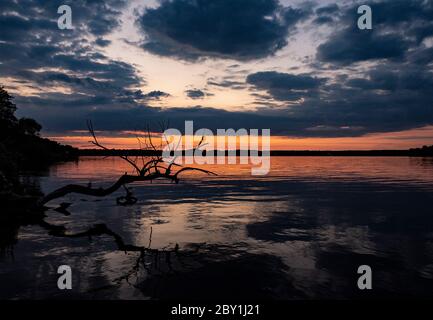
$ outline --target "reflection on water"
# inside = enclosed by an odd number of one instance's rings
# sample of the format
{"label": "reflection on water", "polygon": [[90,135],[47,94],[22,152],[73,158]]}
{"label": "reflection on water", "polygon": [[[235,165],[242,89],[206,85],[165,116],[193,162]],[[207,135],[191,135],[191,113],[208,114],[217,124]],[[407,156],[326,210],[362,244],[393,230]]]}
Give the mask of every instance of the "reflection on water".
{"label": "reflection on water", "polygon": [[[71,202],[70,216],[65,216],[53,210],[49,210],[47,221],[53,224],[64,225],[74,232],[80,232],[96,224],[105,224],[127,243],[159,249],[179,248],[179,256],[172,261],[174,272],[162,263],[145,262],[153,271],[142,270],[128,281],[114,281],[131,270],[137,260],[137,254],[118,250],[112,238],[105,236],[73,239],[54,237],[38,226],[21,227],[12,252],[2,256],[0,263],[0,298],[100,298],[119,299],[182,298],[271,298],[278,299],[425,296],[431,296],[433,291],[433,220],[431,206],[433,198],[433,160],[418,158],[342,157],[272,157],[272,171],[267,177],[251,177],[249,166],[206,166],[220,175],[211,177],[196,173],[185,175],[179,186],[162,181],[133,185],[133,192],[140,200],[136,205],[128,207],[115,206],[115,199],[122,191],[102,199],[72,195],[53,203],[53,207],[62,202]],[[41,187],[45,193],[67,183],[109,184],[130,168],[117,158],[82,158],[77,162],[53,166],[48,176],[40,178]],[[73,290],[67,293],[57,290],[57,266],[69,264],[73,270]],[[357,289],[357,267],[364,264],[370,265],[374,273],[372,292],[362,292]]]}

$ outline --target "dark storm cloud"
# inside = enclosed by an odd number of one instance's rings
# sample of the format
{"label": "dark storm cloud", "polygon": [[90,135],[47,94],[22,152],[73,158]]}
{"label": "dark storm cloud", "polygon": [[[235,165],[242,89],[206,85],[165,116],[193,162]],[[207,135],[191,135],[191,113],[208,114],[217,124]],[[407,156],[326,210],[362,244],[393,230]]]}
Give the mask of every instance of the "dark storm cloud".
{"label": "dark storm cloud", "polygon": [[409,48],[409,43],[400,36],[391,34],[381,35],[374,32],[367,32],[354,26],[346,29],[340,32],[328,42],[318,47],[318,59],[326,62],[330,62],[342,64],[348,64],[356,62],[379,59],[402,59]]}
{"label": "dark storm cloud", "polygon": [[369,79],[349,79],[341,88],[337,85],[333,87],[318,101],[309,101],[304,107],[303,112],[312,113],[323,116],[323,124],[338,126],[346,126],[358,128],[360,133],[395,131],[419,127],[433,123],[433,100],[430,93],[432,89],[431,73],[410,70],[393,73],[383,69],[378,69],[369,72]]}
{"label": "dark storm cloud", "polygon": [[[358,74],[360,76],[343,75],[335,79],[314,77],[310,75],[296,75],[274,72],[261,72],[249,75],[246,80],[250,84],[257,90],[265,91],[275,100],[288,103],[286,109],[266,110],[266,106],[272,109],[272,104],[262,103],[264,114],[279,113],[286,119],[288,125],[286,133],[302,136],[359,136],[367,133],[396,131],[414,128],[433,124],[433,74],[431,67],[415,65],[410,63],[389,62],[369,69]],[[261,105],[261,94],[256,105]]]}
{"label": "dark storm cloud", "polygon": [[381,59],[396,60],[404,61],[409,50],[418,45],[426,38],[433,35],[433,2],[420,0],[395,0],[391,1],[368,1],[364,3],[371,6],[373,14],[373,30],[360,30],[357,26],[357,21],[359,17],[357,13],[357,6],[348,8],[339,20],[336,30],[327,41],[318,47],[317,58],[321,61],[345,65],[358,62]]}
{"label": "dark storm cloud", "polygon": [[[91,71],[93,67],[99,68],[103,63],[98,64],[94,61],[102,56],[97,57],[86,37],[93,36],[98,36],[99,45],[103,41],[100,36],[109,33],[118,25],[120,16],[120,9],[126,5],[126,0],[83,0],[71,2],[73,30],[60,30],[57,25],[58,14],[56,9],[65,2],[61,0],[46,1],[26,0],[22,1],[2,0],[3,9],[0,14],[0,51],[1,71],[4,76],[13,75],[18,70],[34,69],[46,67],[58,68],[58,67],[81,71]],[[108,67],[115,68],[120,66],[110,62]],[[95,25],[92,21],[99,21],[100,26]]]}
{"label": "dark storm cloud", "polygon": [[5,41],[12,41],[22,37],[29,33],[30,30],[49,30],[53,28],[53,22],[47,19],[35,18],[31,20],[26,19],[22,17],[13,15],[6,15],[3,13],[0,17],[0,24],[2,32],[0,34],[0,40]]}
{"label": "dark storm cloud", "polygon": [[397,26],[405,22],[410,22],[410,29],[418,27],[418,22],[423,21],[428,23],[425,26],[431,25],[433,14],[433,2],[430,0],[389,0],[383,1],[371,2],[371,4],[374,13],[374,21],[380,25]]}
{"label": "dark storm cloud", "polygon": [[300,90],[316,88],[325,80],[305,75],[294,75],[285,73],[281,73],[273,71],[269,71],[267,72],[260,72],[248,75],[247,82],[254,85],[259,88],[264,89],[280,89],[291,90],[296,89]]}
{"label": "dark storm cloud", "polygon": [[[302,103],[286,107],[291,121],[301,125],[300,135],[341,136],[357,136],[373,132],[387,132],[415,128],[433,124],[433,74],[432,70],[433,52],[431,46],[422,41],[433,35],[433,1],[410,0],[382,1],[366,2],[373,8],[373,30],[358,30],[357,25],[357,6],[342,7],[339,14],[331,7],[320,8],[315,11],[313,22],[319,23],[318,19],[331,17],[335,31],[317,50],[317,60],[311,64],[311,68],[317,68],[318,73],[331,69],[340,69],[340,75],[321,83],[315,88],[305,88]],[[268,81],[251,81],[251,76],[246,79],[258,89],[265,91],[277,100],[292,102],[293,98],[290,94],[286,97],[284,93],[293,92],[289,85],[284,89],[284,78],[291,79],[281,75],[276,84]],[[322,69],[323,63],[327,64],[328,69]]]}
{"label": "dark storm cloud", "polygon": [[2,1],[2,10],[0,14],[0,72],[3,77],[10,77],[21,83],[31,87],[44,89],[59,86],[71,90],[72,94],[41,93],[39,97],[21,98],[23,102],[32,106],[49,106],[81,108],[105,105],[110,106],[117,103],[136,103],[135,99],[146,100],[150,97],[136,95],[134,88],[144,83],[144,80],[137,76],[135,68],[127,63],[112,60],[96,50],[92,45],[105,46],[110,42],[102,38],[119,25],[121,11],[127,4],[126,0],[81,0],[71,2],[73,30],[60,30],[57,25],[58,14],[56,9],[65,2],[60,0],[46,1],[24,0],[22,1]]}
{"label": "dark storm cloud", "polygon": [[365,78],[355,78],[351,79],[346,83],[349,87],[367,90],[401,91],[406,90],[412,90],[420,93],[432,90],[433,88],[433,72],[426,70],[423,68],[417,68],[411,67],[409,68],[400,66],[400,70],[389,69],[387,65],[386,67],[378,67],[368,72]]}
{"label": "dark storm cloud", "polygon": [[[325,81],[306,75],[295,76],[288,74],[263,73],[255,76],[258,85],[276,100],[289,103],[301,97],[303,101],[283,108],[273,109],[268,96],[257,93],[259,99],[265,99],[258,111],[242,112],[231,112],[223,110],[201,107],[177,108],[152,108],[145,105],[137,105],[136,101],[146,96],[140,92],[124,93],[112,101],[79,95],[36,98],[31,97],[16,101],[32,110],[33,105],[48,107],[47,112],[41,115],[38,108],[33,109],[46,128],[54,131],[64,129],[83,129],[85,124],[82,119],[93,119],[100,130],[126,130],[132,127],[137,128],[153,121],[170,120],[172,127],[182,128],[184,120],[194,120],[195,126],[212,129],[223,128],[271,128],[273,134],[300,136],[330,137],[351,136],[360,136],[368,133],[396,131],[433,124],[432,72],[421,68],[415,70],[410,67],[398,70],[399,64],[375,68],[366,73],[364,77],[340,77],[338,82]],[[285,79],[274,83],[276,78]],[[62,101],[61,105],[55,105],[57,101]],[[72,111],[77,104],[81,106]],[[110,103],[108,108],[104,103]]]}
{"label": "dark storm cloud", "polygon": [[[0,71],[2,75],[10,76],[16,79],[32,82],[42,87],[46,86],[50,86],[54,83],[73,88],[75,92],[85,92],[91,94],[112,94],[117,91],[143,83],[143,80],[136,76],[135,71],[133,67],[125,63],[111,60],[103,56],[103,61],[100,56],[97,61],[90,56],[82,56],[62,54],[50,55],[51,50],[46,50],[48,55],[39,54],[37,64],[33,65],[27,56],[29,52],[35,51],[35,48],[26,48],[22,46],[21,48],[23,55],[23,63],[20,64],[20,57],[18,54],[5,59],[4,55],[0,53],[1,61],[7,61],[0,65]],[[32,71],[37,68],[59,68],[63,70],[62,72],[50,72]],[[36,51],[41,51],[39,47]],[[52,52],[58,52],[54,49]],[[0,44],[0,48],[4,45]]]}
{"label": "dark storm cloud", "polygon": [[299,20],[309,15],[304,10],[281,6],[277,0],[164,0],[156,9],[148,8],[139,19],[138,23],[147,37],[143,48],[157,55],[168,56],[190,60],[195,60],[202,57],[215,57],[247,60],[265,57],[273,54],[278,50],[287,45],[287,38]]}
{"label": "dark storm cloud", "polygon": [[326,79],[314,77],[305,74],[295,75],[285,73],[281,73],[273,71],[266,72],[260,72],[248,75],[246,79],[247,83],[252,85],[257,89],[264,90],[275,99],[280,100],[297,100],[301,98],[315,94],[320,85],[326,82]]}
{"label": "dark storm cloud", "polygon": [[421,45],[418,49],[413,51],[409,58],[412,63],[419,65],[427,65],[432,62],[433,62],[433,47],[429,47],[429,48],[422,46]]}
{"label": "dark storm cloud", "polygon": [[[245,128],[254,128],[263,129],[271,127],[277,132],[286,132],[288,118],[275,116],[265,115],[254,112],[231,112],[219,109],[208,108],[199,106],[187,108],[159,108],[124,104],[120,105],[115,108],[86,108],[76,109],[64,107],[59,108],[54,105],[46,105],[44,108],[57,110],[57,113],[48,112],[39,117],[46,130],[54,132],[62,132],[70,130],[86,130],[85,119],[91,119],[94,123],[96,130],[115,131],[122,130],[141,129],[149,125],[155,130],[159,130],[158,123],[162,120],[169,120],[171,128],[177,128],[183,131],[186,120],[192,120],[196,129],[207,128],[214,130],[221,128],[232,128],[236,129]],[[20,98],[19,103],[28,105],[30,108],[30,99],[26,98]],[[37,109],[29,109],[28,115],[37,114]],[[298,129],[302,127],[295,124]],[[84,101],[82,102],[91,103],[91,101]]]}
{"label": "dark storm cloud", "polygon": [[[92,100],[87,97],[75,97],[84,105],[91,107],[75,109],[67,106],[73,103],[67,99],[61,108],[52,103],[46,104],[47,112],[43,114],[38,114],[39,109],[33,109],[46,128],[53,131],[85,129],[84,119],[92,119],[100,130],[127,130],[144,127],[149,123],[156,123],[160,120],[170,120],[170,127],[182,129],[186,120],[193,120],[196,128],[208,128],[214,130],[220,128],[256,128],[260,129],[271,128],[273,135],[281,135],[323,137],[360,136],[367,133],[396,131],[418,127],[433,123],[433,106],[431,97],[428,90],[398,90],[385,93],[370,89],[353,88],[336,85],[320,98],[316,97],[307,99],[304,103],[284,109],[270,110],[265,108],[259,111],[239,112],[231,112],[219,109],[200,107],[178,108],[155,108],[126,102],[118,104],[110,108],[97,106],[107,101]],[[19,101],[19,103],[31,106],[31,101]],[[44,101],[32,101],[39,105],[44,105]],[[51,102],[59,101],[62,97],[58,97]],[[56,112],[49,112],[52,108]]]}
{"label": "dark storm cloud", "polygon": [[[22,41],[35,40],[34,36],[39,35],[38,42],[49,40],[54,41],[67,38],[72,39],[87,34],[98,36],[106,35],[119,25],[120,11],[127,4],[127,0],[84,0],[74,1],[69,4],[62,0],[53,0],[47,1],[39,0],[25,0],[21,1],[3,0],[0,18],[0,24],[2,32],[0,34],[0,40],[18,40]],[[71,5],[72,13],[72,18],[74,30],[59,30],[57,26],[57,20],[60,15],[57,12],[58,7],[65,4]],[[49,37],[45,32],[50,32]]]}
{"label": "dark storm cloud", "polygon": [[[54,88],[59,86],[73,93],[67,94],[48,90],[35,96],[17,96],[16,102],[25,115],[36,118],[49,131],[58,131],[85,129],[85,119],[93,119],[98,130],[128,130],[141,127],[152,121],[169,120],[173,127],[183,128],[183,120],[194,120],[196,128],[271,128],[273,134],[300,136],[359,136],[367,133],[396,131],[433,124],[433,78],[432,73],[433,49],[425,39],[433,35],[432,1],[375,1],[373,5],[374,27],[372,32],[355,30],[357,18],[356,8],[326,6],[314,10],[313,25],[329,18],[336,29],[318,49],[317,59],[308,74],[295,74],[272,71],[255,72],[243,79],[245,74],[230,70],[225,77],[208,79],[206,88],[250,89],[256,99],[256,111],[233,112],[203,107],[175,108],[151,108],[147,103],[169,97],[168,93],[160,91],[143,92],[137,88],[144,83],[132,65],[110,59],[97,50],[110,43],[103,37],[117,26],[120,10],[126,1],[76,1],[72,4],[76,26],[74,31],[57,30],[57,1],[0,1],[0,74],[32,88]],[[155,9],[148,9],[139,21],[148,38],[144,48],[160,55],[189,59],[205,57],[217,57],[247,60],[270,55],[286,44],[287,39],[297,22],[307,15],[304,11],[282,7],[275,1],[244,0],[234,1],[166,0]],[[209,94],[205,89],[191,89],[185,93],[192,98],[202,98]],[[331,76],[330,70],[339,69],[339,76]],[[97,23],[95,19],[108,23]]]}

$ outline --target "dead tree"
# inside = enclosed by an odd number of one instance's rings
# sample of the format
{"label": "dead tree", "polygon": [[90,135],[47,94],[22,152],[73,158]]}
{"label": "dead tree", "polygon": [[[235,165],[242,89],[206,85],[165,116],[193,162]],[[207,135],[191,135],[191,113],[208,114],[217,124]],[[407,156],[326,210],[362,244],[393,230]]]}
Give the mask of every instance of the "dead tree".
{"label": "dead tree", "polygon": [[[163,134],[160,145],[158,150],[152,140],[152,134],[148,126],[144,142],[138,135],[137,138],[141,151],[153,151],[153,154],[158,154],[150,157],[145,157],[144,155],[138,156],[133,159],[126,155],[120,155],[119,157],[128,163],[134,171],[134,175],[126,173],[120,177],[114,184],[106,188],[94,188],[89,185],[84,185],[70,184],[56,190],[46,195],[41,201],[41,205],[44,205],[51,201],[73,193],[98,197],[105,197],[117,191],[122,187],[135,182],[152,181],[158,179],[163,179],[171,181],[178,184],[180,180],[180,175],[188,171],[197,171],[205,173],[209,175],[216,175],[215,173],[203,169],[191,167],[184,167],[175,163],[176,157],[170,163],[166,163],[161,155],[158,155],[165,145],[169,145],[167,138]],[[114,149],[110,149],[101,144],[97,138],[92,122],[88,120],[87,124],[89,131],[93,139],[91,143],[95,146],[103,150],[114,151]],[[193,148],[198,149],[203,146],[204,138],[202,138],[198,145]],[[164,132],[166,125],[160,122],[161,131]]]}

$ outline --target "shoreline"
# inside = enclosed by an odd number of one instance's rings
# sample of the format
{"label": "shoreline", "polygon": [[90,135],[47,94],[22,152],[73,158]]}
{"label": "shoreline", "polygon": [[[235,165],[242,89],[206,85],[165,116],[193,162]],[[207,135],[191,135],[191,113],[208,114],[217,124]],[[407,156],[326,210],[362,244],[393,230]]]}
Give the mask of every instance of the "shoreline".
{"label": "shoreline", "polygon": [[[318,157],[399,157],[433,157],[433,152],[430,150],[413,149],[409,150],[373,150],[333,151],[290,151],[276,150],[268,152],[270,156],[297,157],[305,156]],[[155,156],[159,156],[163,153],[160,151],[154,151],[131,149],[119,150],[78,149],[78,156],[148,156],[146,157]],[[220,151],[218,152],[211,152],[216,156],[229,156],[228,151]],[[267,155],[260,151],[259,151],[254,154],[260,156]],[[185,152],[178,152],[177,156],[185,156]],[[236,156],[240,156],[240,150],[236,150]],[[207,154],[204,150],[203,157]],[[250,155],[251,151],[247,153]]]}

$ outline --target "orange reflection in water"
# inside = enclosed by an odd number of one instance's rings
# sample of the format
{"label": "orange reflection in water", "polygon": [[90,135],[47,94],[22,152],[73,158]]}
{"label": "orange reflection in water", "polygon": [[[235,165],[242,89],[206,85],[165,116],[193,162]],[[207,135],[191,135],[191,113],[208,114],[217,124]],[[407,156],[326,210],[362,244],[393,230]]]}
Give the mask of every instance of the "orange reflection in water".
{"label": "orange reflection in water", "polygon": [[[212,179],[297,179],[316,180],[329,179],[360,180],[364,179],[369,180],[389,182],[397,182],[401,181],[431,184],[433,180],[433,159],[427,158],[392,157],[270,157],[271,169],[269,174],[264,176],[252,176],[251,172],[252,164],[240,164],[239,157],[236,164],[225,164],[201,165],[193,164],[188,166],[206,169],[216,173],[215,177],[199,172],[192,171],[184,174],[182,179],[195,179],[199,178]],[[134,173],[133,168],[125,161],[117,157],[82,157],[76,162],[69,162],[53,166],[50,175],[66,179],[75,179],[85,181],[113,181],[126,172]],[[139,163],[147,160],[138,158],[135,160]]]}

